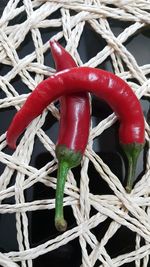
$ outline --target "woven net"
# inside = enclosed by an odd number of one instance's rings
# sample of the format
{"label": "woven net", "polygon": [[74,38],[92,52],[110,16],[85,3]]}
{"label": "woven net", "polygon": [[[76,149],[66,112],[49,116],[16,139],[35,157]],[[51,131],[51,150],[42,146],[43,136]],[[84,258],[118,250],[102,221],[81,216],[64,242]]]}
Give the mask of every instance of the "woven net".
{"label": "woven net", "polygon": [[[43,113],[31,123],[22,136],[15,151],[11,151],[7,148],[6,139],[7,128],[15,112],[20,109],[29,94],[41,80],[55,72],[53,63],[50,59],[49,39],[53,37],[62,43],[75,59],[79,66],[104,67],[108,66],[115,73],[130,84],[138,98],[148,99],[150,92],[149,80],[150,68],[149,62],[138,64],[137,55],[131,52],[127,45],[128,41],[137,37],[139,33],[147,32],[150,24],[150,0],[144,0],[133,1],[129,0],[84,0],[73,1],[23,0],[10,0],[5,6],[0,19],[0,56],[2,72],[0,78],[1,95],[0,104],[1,113],[7,118],[1,130],[0,143],[0,160],[1,166],[0,189],[0,216],[14,216],[14,229],[17,248],[12,245],[11,250],[1,251],[0,256],[0,266],[14,267],[19,266],[34,266],[36,259],[58,249],[72,241],[77,239],[81,251],[78,266],[90,267],[97,266],[129,266],[144,267],[149,266],[150,244],[150,200],[149,196],[150,190],[150,169],[149,144],[150,130],[147,117],[145,117],[146,137],[146,148],[140,159],[143,165],[139,178],[130,195],[126,193],[121,179],[94,149],[94,141],[101,139],[103,134],[115,125],[117,118],[113,112],[95,124],[91,124],[89,142],[81,165],[77,174],[70,170],[65,188],[64,209],[71,211],[74,222],[67,231],[61,234],[48,235],[46,240],[39,237],[39,242],[31,242],[32,224],[32,215],[41,211],[52,214],[51,219],[53,221],[55,197],[57,161],[55,157],[55,141],[43,126],[52,118],[57,122],[59,118],[59,110],[56,103],[52,103]],[[79,47],[87,26],[95,37],[99,44],[98,49],[93,52],[91,43],[87,50],[92,52],[87,60],[83,60],[83,55]],[[42,162],[38,169],[32,156],[37,148],[41,147],[49,160]],[[28,193],[35,189],[37,184],[42,184],[48,193],[44,199],[33,195],[29,200]],[[93,178],[98,189],[103,182],[109,191],[100,194],[94,193],[90,187]],[[111,249],[114,245],[113,240],[117,235],[120,243],[115,254],[111,253]],[[113,21],[123,26],[118,34],[112,29]],[[10,243],[9,228],[5,232],[5,244]],[[126,234],[131,236],[131,244],[124,244]],[[94,175],[91,175],[89,166],[95,170]],[[28,48],[28,42],[32,42],[32,46]],[[85,50],[89,43],[84,42]],[[120,235],[123,228],[124,235]],[[49,127],[50,133],[53,126]],[[64,216],[67,218],[67,211]],[[120,251],[119,246],[123,247]],[[49,266],[53,266],[50,262]]]}

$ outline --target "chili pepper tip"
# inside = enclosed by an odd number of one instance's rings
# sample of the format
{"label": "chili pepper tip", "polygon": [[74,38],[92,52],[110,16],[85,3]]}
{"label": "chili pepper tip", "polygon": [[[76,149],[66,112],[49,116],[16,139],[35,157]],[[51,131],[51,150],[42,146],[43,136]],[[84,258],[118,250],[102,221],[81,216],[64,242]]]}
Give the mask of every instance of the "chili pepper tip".
{"label": "chili pepper tip", "polygon": [[9,147],[10,148],[14,150],[16,149],[16,143],[12,141],[10,143],[9,138],[6,138],[6,141]]}

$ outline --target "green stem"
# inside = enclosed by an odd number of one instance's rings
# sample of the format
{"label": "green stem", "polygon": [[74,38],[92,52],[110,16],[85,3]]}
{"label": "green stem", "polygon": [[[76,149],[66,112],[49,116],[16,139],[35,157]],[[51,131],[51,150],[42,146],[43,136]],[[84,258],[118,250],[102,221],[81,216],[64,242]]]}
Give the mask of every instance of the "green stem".
{"label": "green stem", "polygon": [[143,148],[144,144],[133,143],[131,144],[122,144],[122,147],[127,157],[128,161],[128,170],[127,181],[126,190],[129,194],[131,192],[133,185],[134,180],[135,178],[135,174],[137,162],[138,158],[140,153]]}
{"label": "green stem", "polygon": [[131,192],[133,185],[134,180],[135,178],[135,174],[137,162],[138,156],[134,158],[132,156],[128,156],[128,174],[127,179],[126,190],[129,194]]}
{"label": "green stem", "polygon": [[57,182],[56,194],[55,203],[55,226],[58,231],[65,231],[67,227],[67,223],[64,218],[63,209],[63,205],[64,189],[67,176],[69,168],[68,163],[62,160],[61,159],[58,165]]}
{"label": "green stem", "polygon": [[75,151],[66,147],[66,145],[62,145],[60,144],[56,146],[56,155],[58,160],[58,164],[57,183],[56,193],[55,206],[55,225],[57,230],[60,231],[65,231],[67,227],[67,223],[64,218],[63,211],[63,204],[64,188],[67,176],[69,169],[73,168],[79,165],[81,161],[82,157],[82,153],[79,151]]}

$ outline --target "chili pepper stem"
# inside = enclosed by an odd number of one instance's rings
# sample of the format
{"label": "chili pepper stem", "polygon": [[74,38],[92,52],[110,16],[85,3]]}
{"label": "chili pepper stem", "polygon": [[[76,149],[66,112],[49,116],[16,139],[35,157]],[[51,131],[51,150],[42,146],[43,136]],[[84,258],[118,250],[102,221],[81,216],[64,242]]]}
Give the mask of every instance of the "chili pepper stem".
{"label": "chili pepper stem", "polygon": [[55,206],[55,226],[58,231],[65,231],[67,227],[67,223],[64,218],[63,209],[63,203],[64,189],[67,176],[69,169],[70,169],[79,165],[81,161],[82,157],[82,154],[78,151],[73,151],[73,150],[66,147],[66,145],[64,145],[58,144],[56,147],[56,154],[58,161],[57,183],[56,191]]}
{"label": "chili pepper stem", "polygon": [[127,193],[130,193],[132,189],[133,184],[135,176],[136,167],[137,163],[137,158],[139,157],[135,157],[134,160],[132,157],[128,156],[128,171],[127,182],[126,189]]}
{"label": "chili pepper stem", "polygon": [[56,196],[55,201],[55,226],[58,231],[65,231],[67,227],[67,223],[64,218],[63,209],[63,203],[64,189],[67,176],[69,168],[69,167],[68,163],[62,160],[61,160],[58,165],[57,180]]}
{"label": "chili pepper stem", "polygon": [[138,158],[140,153],[143,148],[144,145],[143,144],[133,143],[131,144],[122,144],[122,147],[127,157],[128,161],[128,169],[127,180],[126,189],[127,193],[130,193],[132,189],[133,184],[135,176],[136,167]]}

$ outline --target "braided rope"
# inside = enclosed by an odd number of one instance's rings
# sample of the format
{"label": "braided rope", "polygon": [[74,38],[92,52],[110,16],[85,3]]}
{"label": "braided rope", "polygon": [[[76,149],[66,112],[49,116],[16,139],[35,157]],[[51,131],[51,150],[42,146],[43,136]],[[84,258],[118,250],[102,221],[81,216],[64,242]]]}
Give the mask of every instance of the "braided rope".
{"label": "braided rope", "polygon": [[[136,184],[130,195],[126,193],[119,177],[115,175],[104,161],[93,151],[93,141],[116,122],[117,118],[114,113],[110,115],[95,126],[91,126],[89,141],[81,166],[80,175],[80,186],[77,185],[76,178],[70,170],[65,188],[64,206],[71,206],[77,225],[64,233],[31,248],[29,232],[29,223],[27,212],[35,212],[39,210],[54,210],[54,199],[33,200],[27,203],[25,196],[25,190],[29,189],[39,182],[50,188],[56,189],[56,177],[53,177],[53,173],[57,168],[57,161],[55,157],[55,145],[48,135],[42,129],[47,114],[50,113],[59,120],[59,111],[52,103],[42,114],[32,122],[26,130],[15,152],[10,155],[6,149],[6,131],[0,137],[0,161],[4,168],[0,178],[0,214],[15,214],[18,250],[0,254],[0,265],[10,267],[20,266],[25,267],[32,267],[34,259],[58,248],[72,240],[78,238],[82,252],[81,267],[94,267],[97,262],[101,266],[109,266],[116,267],[131,263],[136,267],[149,266],[150,244],[150,194],[150,127],[145,120],[147,149],[145,157],[145,169],[141,178]],[[5,97],[0,99],[0,108],[3,112],[12,107],[18,110],[29,94],[44,77],[53,74],[55,70],[44,63],[45,54],[49,49],[49,41],[44,42],[43,36],[40,30],[49,28],[57,30],[53,36],[56,40],[65,39],[66,43],[66,48],[76,60],[79,65],[98,67],[110,56],[114,72],[124,80],[128,81],[138,98],[150,96],[150,84],[147,77],[150,73],[150,64],[139,65],[134,55],[125,47],[125,42],[150,25],[150,0],[144,0],[133,1],[129,0],[76,0],[32,0],[10,0],[6,6],[0,19],[0,53],[1,65],[9,67],[7,73],[0,77],[0,85]],[[102,50],[98,51],[96,55],[83,64],[78,48],[86,23],[90,26],[92,30],[105,40],[106,44]],[[121,253],[114,257],[110,257],[107,245],[123,225],[135,234],[135,247],[126,254]],[[30,164],[36,136],[46,150],[52,157],[51,161],[39,169]],[[97,186],[101,186],[102,178],[114,193],[110,195],[93,195],[89,188],[89,181],[93,178],[89,176],[89,162],[93,165],[99,176],[97,180]],[[19,57],[19,50],[25,38],[29,33],[35,48],[26,55]],[[112,31],[109,19],[127,22],[124,29],[117,37]],[[94,233],[92,229],[106,221],[109,217],[111,221],[100,241]],[[12,80],[17,77],[28,89],[28,93],[18,93],[20,87],[14,85]],[[15,25],[10,23],[13,19],[26,13],[26,19]],[[9,197],[14,197],[16,204],[6,204]],[[60,17],[52,18],[55,11],[60,11]],[[16,172],[15,183],[11,185],[11,179]],[[92,207],[95,211],[94,215],[90,215]]]}

